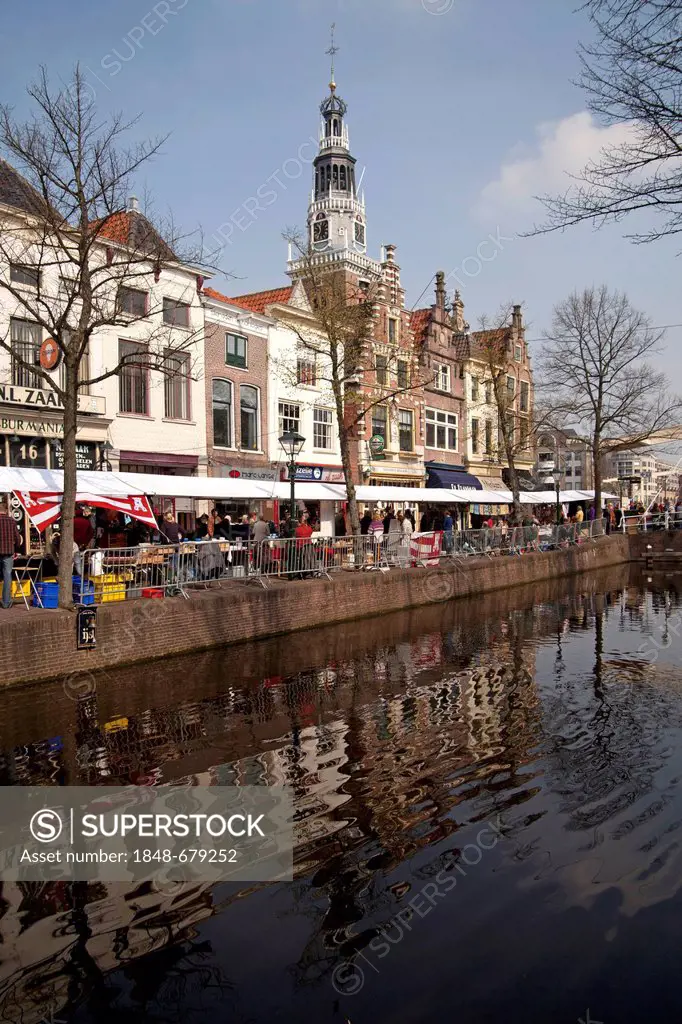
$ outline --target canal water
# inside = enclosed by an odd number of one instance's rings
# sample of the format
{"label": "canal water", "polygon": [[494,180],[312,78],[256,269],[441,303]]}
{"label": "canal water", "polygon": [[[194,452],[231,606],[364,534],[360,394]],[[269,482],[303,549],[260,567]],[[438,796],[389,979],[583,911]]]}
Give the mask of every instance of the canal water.
{"label": "canal water", "polygon": [[300,825],[293,883],[195,886],[168,893],[97,883],[46,885],[3,882],[0,893],[0,1022],[286,1022],[373,1024],[451,1020],[462,1022],[634,1022],[679,1019],[682,1003],[679,969],[682,911],[682,576],[627,567],[215,652],[5,693],[0,696],[0,780],[3,785],[161,784],[192,780],[202,784],[289,784]]}

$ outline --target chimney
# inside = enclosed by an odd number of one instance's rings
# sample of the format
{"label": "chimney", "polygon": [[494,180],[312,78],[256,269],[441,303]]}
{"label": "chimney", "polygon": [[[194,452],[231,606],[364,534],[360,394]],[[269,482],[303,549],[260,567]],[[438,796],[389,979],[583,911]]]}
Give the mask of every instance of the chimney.
{"label": "chimney", "polygon": [[436,286],[435,290],[436,298],[436,305],[439,310],[444,310],[445,306],[446,293],[445,286],[445,273],[439,270],[436,274]]}
{"label": "chimney", "polygon": [[513,305],[512,326],[517,332],[521,332],[523,329],[522,308],[520,304]]}
{"label": "chimney", "polygon": [[128,200],[128,211],[138,211],[139,207],[138,200],[136,196],[130,196]]}
{"label": "chimney", "polygon": [[395,255],[396,246],[392,244],[388,244],[384,247],[385,249],[385,262],[395,262]]}

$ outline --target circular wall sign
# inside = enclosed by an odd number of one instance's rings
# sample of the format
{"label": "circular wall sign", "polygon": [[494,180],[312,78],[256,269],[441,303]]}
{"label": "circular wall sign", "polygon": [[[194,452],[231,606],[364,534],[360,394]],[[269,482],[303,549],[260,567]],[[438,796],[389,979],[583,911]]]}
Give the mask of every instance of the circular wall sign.
{"label": "circular wall sign", "polygon": [[381,454],[384,450],[385,446],[385,441],[383,436],[379,435],[375,435],[370,438],[369,443],[370,452],[375,455]]}
{"label": "circular wall sign", "polygon": [[61,359],[61,350],[53,338],[48,338],[40,345],[39,356],[39,360],[41,368],[47,371],[51,371],[57,367]]}

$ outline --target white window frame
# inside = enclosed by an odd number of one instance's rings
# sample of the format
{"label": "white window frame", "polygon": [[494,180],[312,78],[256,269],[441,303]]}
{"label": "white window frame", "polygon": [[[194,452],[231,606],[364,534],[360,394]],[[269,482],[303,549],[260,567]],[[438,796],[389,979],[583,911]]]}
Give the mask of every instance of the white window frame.
{"label": "white window frame", "polygon": [[[233,369],[244,371],[248,369],[249,340],[247,336],[233,331],[225,331],[225,346],[224,361],[226,366],[230,366]],[[244,343],[244,364],[229,361],[228,356],[228,345],[231,338],[238,342],[241,341]]]}
{"label": "white window frame", "polygon": [[435,363],[435,376],[434,385],[436,389],[447,393],[451,393],[451,368],[449,364],[445,363]]}
{"label": "white window frame", "polygon": [[[459,426],[457,414],[433,408],[426,408],[425,413],[426,437],[426,447],[433,450],[454,452],[458,451],[459,435]],[[440,427],[445,432],[445,441],[443,445],[438,444],[438,431]],[[450,433],[454,428],[455,442],[454,447],[449,443]],[[433,445],[429,441],[429,427],[433,427]],[[445,417],[444,421],[438,417]]]}
{"label": "white window frame", "polygon": [[[334,447],[333,428],[333,410],[327,407],[319,406],[314,406],[313,411],[313,445],[314,449],[322,451],[332,451]],[[322,445],[318,443],[318,439],[317,430],[319,426],[328,431],[329,445]],[[318,414],[325,414],[329,418],[324,420],[318,420]]]}
{"label": "white window frame", "polygon": [[[278,424],[279,432],[278,436],[282,436],[288,429],[300,433],[301,417],[301,403],[291,400],[281,398],[278,402]],[[291,409],[295,408],[297,412],[295,416],[283,413],[281,408],[285,406]],[[284,423],[284,419],[295,421],[296,425],[292,427],[285,428]]]}

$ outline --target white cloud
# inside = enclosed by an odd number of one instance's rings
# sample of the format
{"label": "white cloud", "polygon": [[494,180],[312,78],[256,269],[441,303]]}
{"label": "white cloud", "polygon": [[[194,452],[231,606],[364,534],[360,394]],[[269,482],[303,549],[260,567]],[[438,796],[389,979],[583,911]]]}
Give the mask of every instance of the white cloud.
{"label": "white cloud", "polygon": [[483,187],[474,211],[483,218],[499,217],[503,213],[526,213],[538,208],[538,202],[533,197],[545,194],[560,194],[572,185],[569,175],[578,173],[592,160],[596,160],[601,150],[623,142],[629,137],[631,129],[626,125],[600,127],[589,112],[583,111],[558,121],[541,124],[537,129],[538,140],[536,146],[521,144],[513,149],[502,164],[498,177]]}

